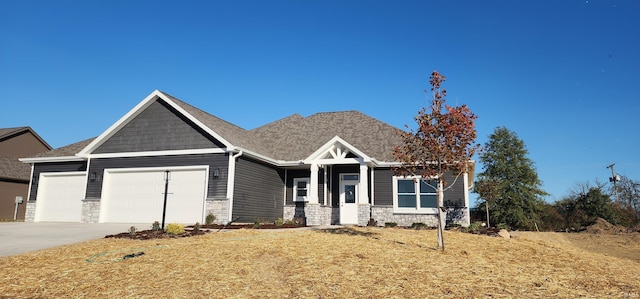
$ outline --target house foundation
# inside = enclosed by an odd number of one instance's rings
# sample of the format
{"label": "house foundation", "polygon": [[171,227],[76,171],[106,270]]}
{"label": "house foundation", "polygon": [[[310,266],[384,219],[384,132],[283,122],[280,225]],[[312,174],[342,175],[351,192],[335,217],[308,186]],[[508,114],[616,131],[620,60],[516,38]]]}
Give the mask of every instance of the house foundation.
{"label": "house foundation", "polygon": [[215,217],[214,224],[221,224],[223,225],[228,223],[229,211],[229,200],[227,199],[207,198],[205,206],[205,213],[204,217],[206,218],[210,213]]}
{"label": "house foundation", "polygon": [[28,222],[34,222],[35,220],[36,201],[29,201],[26,203],[25,220],[23,221]]}
{"label": "house foundation", "polygon": [[82,208],[81,223],[98,223],[100,214],[100,203],[101,203],[99,199],[83,199],[82,202]]}

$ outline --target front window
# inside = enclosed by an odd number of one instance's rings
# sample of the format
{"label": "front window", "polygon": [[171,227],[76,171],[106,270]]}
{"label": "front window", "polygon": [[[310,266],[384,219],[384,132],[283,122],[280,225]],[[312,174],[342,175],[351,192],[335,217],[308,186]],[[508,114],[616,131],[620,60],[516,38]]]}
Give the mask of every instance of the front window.
{"label": "front window", "polygon": [[418,177],[394,177],[393,179],[394,209],[398,212],[417,213],[415,212],[426,213],[432,213],[436,212],[437,204],[436,183],[422,180]]}
{"label": "front window", "polygon": [[295,178],[293,182],[293,193],[294,201],[307,201],[307,196],[309,184],[309,178]]}

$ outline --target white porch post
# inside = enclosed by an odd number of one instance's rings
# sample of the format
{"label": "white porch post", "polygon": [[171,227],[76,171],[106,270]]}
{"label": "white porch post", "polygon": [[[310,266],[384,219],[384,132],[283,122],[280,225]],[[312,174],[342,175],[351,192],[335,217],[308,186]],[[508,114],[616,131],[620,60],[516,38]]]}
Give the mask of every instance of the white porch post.
{"label": "white porch post", "polygon": [[318,204],[318,176],[319,168],[317,164],[312,162],[310,170],[311,171],[310,176],[310,181],[308,198],[308,202],[311,204]]}
{"label": "white porch post", "polygon": [[327,181],[328,176],[327,173],[327,166],[325,165],[323,165],[323,176],[324,174],[323,182],[324,180],[323,189],[323,205],[327,205],[328,184]]}
{"label": "white porch post", "polygon": [[360,173],[359,178],[360,176],[359,185],[359,203],[364,204],[365,204],[369,203],[368,192],[368,167],[365,163],[361,163],[360,166]]}

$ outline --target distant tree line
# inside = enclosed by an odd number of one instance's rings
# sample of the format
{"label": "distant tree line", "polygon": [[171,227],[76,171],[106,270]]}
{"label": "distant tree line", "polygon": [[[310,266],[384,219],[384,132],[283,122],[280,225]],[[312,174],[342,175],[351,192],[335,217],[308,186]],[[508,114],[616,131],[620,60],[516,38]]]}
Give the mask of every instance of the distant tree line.
{"label": "distant tree line", "polygon": [[608,188],[606,184],[596,181],[595,184],[585,183],[577,184],[567,197],[553,203],[547,203],[542,198],[548,194],[541,188],[542,183],[538,178],[534,162],[530,159],[523,141],[513,132],[504,127],[499,127],[491,134],[480,155],[479,159],[483,166],[482,172],[478,173],[473,192],[477,193],[481,199],[471,217],[475,220],[485,221],[489,225],[505,224],[513,229],[554,231],[567,230],[578,230],[594,223],[597,218],[602,218],[612,224],[638,228],[640,216],[640,181],[633,180],[623,175],[617,184]]}

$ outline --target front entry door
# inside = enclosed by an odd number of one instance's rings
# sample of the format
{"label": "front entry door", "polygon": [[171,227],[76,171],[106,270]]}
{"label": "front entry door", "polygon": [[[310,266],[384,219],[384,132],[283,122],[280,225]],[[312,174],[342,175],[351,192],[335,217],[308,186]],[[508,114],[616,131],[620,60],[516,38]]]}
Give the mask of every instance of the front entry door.
{"label": "front entry door", "polygon": [[358,189],[359,181],[358,174],[341,174],[340,177],[340,224],[358,224],[357,204],[358,202]]}

